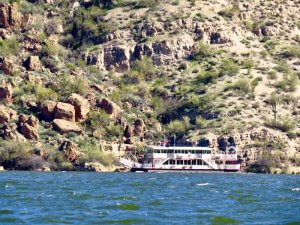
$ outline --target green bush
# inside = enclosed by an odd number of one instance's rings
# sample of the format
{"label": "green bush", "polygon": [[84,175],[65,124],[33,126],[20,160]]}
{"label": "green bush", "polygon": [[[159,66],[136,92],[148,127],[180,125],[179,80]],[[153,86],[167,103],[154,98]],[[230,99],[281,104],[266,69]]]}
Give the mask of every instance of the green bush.
{"label": "green bush", "polygon": [[195,55],[193,56],[193,60],[201,61],[204,58],[212,57],[214,54],[214,50],[210,47],[211,46],[202,42],[199,42],[197,46]]}
{"label": "green bush", "polygon": [[149,8],[153,9],[157,7],[159,5],[160,1],[158,0],[138,0],[136,6],[136,8]]}
{"label": "green bush", "polygon": [[245,94],[249,94],[251,91],[251,85],[248,79],[244,79],[243,78],[239,79],[234,83],[230,85],[228,85],[225,89],[225,91],[232,90],[236,90],[240,92]]}
{"label": "green bush", "polygon": [[136,75],[139,79],[149,81],[153,79],[156,71],[156,69],[151,58],[147,57],[142,58],[144,59],[134,61],[133,65],[132,66],[132,71],[135,72],[135,77]]}
{"label": "green bush", "polygon": [[285,57],[294,57],[299,59],[300,57],[300,46],[289,46],[287,47],[286,47],[284,51],[281,54]]}
{"label": "green bush", "polygon": [[4,141],[0,140],[0,165],[7,169],[22,169],[22,163],[33,155],[33,147],[31,144],[27,143],[19,143],[15,141]]}
{"label": "green bush", "polygon": [[294,73],[289,73],[286,78],[285,78],[277,83],[276,86],[278,88],[286,92],[292,92],[296,91],[297,86],[299,82],[299,80],[296,74]]}
{"label": "green bush", "polygon": [[289,65],[285,62],[287,61],[279,60],[281,61],[277,61],[277,66],[274,67],[275,70],[279,72],[288,73],[290,70]]}
{"label": "green bush", "polygon": [[95,162],[97,162],[105,166],[111,166],[115,164],[116,160],[115,156],[113,154],[107,153],[102,149],[100,144],[96,144],[91,142],[85,141],[87,142],[84,142],[80,145],[79,146],[80,151],[82,154],[80,158],[80,164],[83,165],[86,163]]}
{"label": "green bush", "polygon": [[167,126],[167,133],[170,135],[174,135],[174,134],[179,137],[180,137],[186,134],[186,133],[191,127],[190,121],[189,117],[185,116],[182,120],[175,120],[170,122]]}
{"label": "green bush", "polygon": [[53,83],[51,88],[57,93],[58,93],[61,100],[66,100],[72,93],[76,93],[82,96],[84,96],[87,94],[88,88],[88,83],[86,79],[69,76],[65,74],[61,75],[60,75],[57,80],[58,82],[54,84]]}
{"label": "green bush", "polygon": [[110,121],[109,115],[103,110],[98,110],[100,111],[90,111],[86,120],[85,121],[86,126],[90,129],[95,130],[99,128],[100,127],[106,127],[109,125]]}
{"label": "green bush", "polygon": [[203,129],[208,127],[209,123],[210,122],[201,116],[198,116],[196,119],[196,127],[200,129]]}
{"label": "green bush", "polygon": [[280,130],[283,132],[288,132],[286,133],[292,132],[295,128],[296,125],[294,120],[287,116],[285,117],[281,117],[276,120],[274,119],[271,120],[266,122],[266,126]]}
{"label": "green bush", "polygon": [[220,67],[220,75],[223,76],[234,76],[238,74],[240,70],[240,67],[234,60],[230,59],[226,59],[222,61]]}
{"label": "green bush", "polygon": [[10,38],[12,39],[0,40],[0,56],[4,56],[15,55],[19,53],[21,49],[19,42],[16,38]]}

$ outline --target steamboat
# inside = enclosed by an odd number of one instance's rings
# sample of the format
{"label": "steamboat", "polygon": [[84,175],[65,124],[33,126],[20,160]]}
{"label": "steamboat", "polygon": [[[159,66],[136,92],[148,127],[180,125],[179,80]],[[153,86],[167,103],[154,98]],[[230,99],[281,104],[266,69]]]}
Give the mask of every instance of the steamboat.
{"label": "steamboat", "polygon": [[236,172],[240,172],[241,166],[238,160],[236,148],[235,146],[230,146],[224,151],[218,154],[212,154],[212,150],[210,147],[188,146],[170,146],[158,145],[156,146],[148,146],[144,149],[142,157],[138,160],[134,160],[127,158],[121,158],[120,162],[127,167],[133,172],[151,172],[174,171],[199,171],[197,172],[206,171],[213,171]]}

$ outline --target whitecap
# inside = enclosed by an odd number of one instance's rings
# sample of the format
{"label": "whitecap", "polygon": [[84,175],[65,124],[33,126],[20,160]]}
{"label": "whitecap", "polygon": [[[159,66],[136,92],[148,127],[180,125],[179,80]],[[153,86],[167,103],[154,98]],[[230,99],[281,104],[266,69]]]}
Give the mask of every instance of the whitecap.
{"label": "whitecap", "polygon": [[300,188],[293,188],[292,191],[300,191]]}
{"label": "whitecap", "polygon": [[200,183],[195,185],[199,186],[205,186],[210,184],[208,183]]}

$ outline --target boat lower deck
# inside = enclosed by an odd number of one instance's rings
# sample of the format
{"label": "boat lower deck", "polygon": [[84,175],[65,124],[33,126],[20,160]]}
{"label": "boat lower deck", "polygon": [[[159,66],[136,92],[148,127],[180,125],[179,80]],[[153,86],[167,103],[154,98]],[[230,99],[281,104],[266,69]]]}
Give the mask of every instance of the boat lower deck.
{"label": "boat lower deck", "polygon": [[240,172],[240,170],[233,170],[211,169],[174,169],[152,168],[133,168],[132,167],[131,172],[206,172],[204,173],[213,172]]}

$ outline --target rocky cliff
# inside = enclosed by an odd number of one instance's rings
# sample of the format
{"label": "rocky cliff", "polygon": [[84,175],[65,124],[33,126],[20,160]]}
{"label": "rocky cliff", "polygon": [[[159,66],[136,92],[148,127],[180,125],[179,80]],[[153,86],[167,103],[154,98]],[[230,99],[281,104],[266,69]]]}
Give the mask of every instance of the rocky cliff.
{"label": "rocky cliff", "polygon": [[103,170],[102,165],[113,168],[115,158],[123,149],[160,141],[164,137],[176,135],[178,140],[198,141],[207,138],[215,151],[222,151],[218,141],[233,138],[239,150],[240,159],[250,168],[271,172],[297,172],[300,165],[300,90],[299,86],[300,66],[300,1],[264,0],[235,1],[165,0],[114,0],[110,1],[94,0],[75,1],[49,0],[0,0],[0,162],[5,168],[36,169],[47,167],[54,169],[82,169]]}

